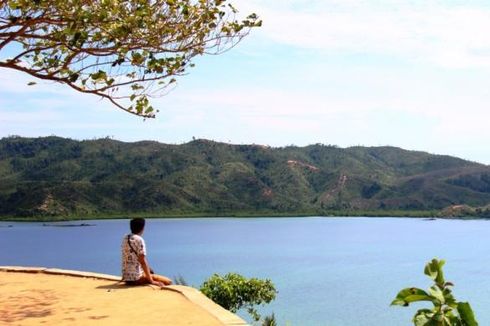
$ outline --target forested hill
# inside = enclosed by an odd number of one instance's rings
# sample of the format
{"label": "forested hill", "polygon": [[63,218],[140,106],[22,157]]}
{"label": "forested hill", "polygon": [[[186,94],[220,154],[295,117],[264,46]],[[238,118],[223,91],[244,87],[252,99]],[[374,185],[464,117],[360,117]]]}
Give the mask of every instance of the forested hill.
{"label": "forested hill", "polygon": [[172,215],[283,214],[329,214],[333,212],[440,210],[455,205],[466,205],[485,208],[490,202],[490,167],[448,156],[434,155],[392,147],[351,147],[346,149],[318,144],[305,147],[293,147],[274,148],[257,145],[233,145],[205,140],[198,140],[180,145],[171,145],[148,141],[129,143],[108,139],[78,141],[56,137],[35,138],[9,137],[0,140],[0,216],[95,216],[139,213],[158,216]]}

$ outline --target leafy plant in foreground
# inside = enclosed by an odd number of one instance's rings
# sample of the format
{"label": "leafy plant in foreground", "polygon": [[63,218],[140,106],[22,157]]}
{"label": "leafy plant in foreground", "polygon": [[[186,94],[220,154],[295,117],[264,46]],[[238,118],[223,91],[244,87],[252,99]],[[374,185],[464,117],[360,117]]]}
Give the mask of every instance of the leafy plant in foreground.
{"label": "leafy plant in foreground", "polygon": [[262,326],[277,326],[277,323],[274,312],[272,314],[265,317],[264,318],[262,322]]}
{"label": "leafy plant in foreground", "polygon": [[173,279],[173,284],[178,285],[188,286],[189,285],[183,276],[179,274],[178,276],[174,276]]}
{"label": "leafy plant in foreground", "polygon": [[229,273],[224,276],[216,274],[212,276],[202,284],[200,291],[212,300],[226,309],[234,313],[242,308],[246,308],[255,321],[260,321],[260,316],[254,306],[269,303],[274,300],[277,292],[272,282],[268,279],[264,280],[253,278],[248,279],[243,276],[236,273]]}
{"label": "leafy plant in foreground", "polygon": [[402,289],[390,305],[410,306],[408,305],[413,302],[428,301],[433,303],[433,309],[419,309],[416,313],[413,319],[414,325],[419,326],[479,326],[475,318],[469,303],[465,302],[457,302],[452,293],[451,288],[454,284],[445,281],[442,268],[445,263],[444,260],[433,259],[425,266],[424,273],[433,280],[435,284],[429,288],[428,292],[415,287]]}

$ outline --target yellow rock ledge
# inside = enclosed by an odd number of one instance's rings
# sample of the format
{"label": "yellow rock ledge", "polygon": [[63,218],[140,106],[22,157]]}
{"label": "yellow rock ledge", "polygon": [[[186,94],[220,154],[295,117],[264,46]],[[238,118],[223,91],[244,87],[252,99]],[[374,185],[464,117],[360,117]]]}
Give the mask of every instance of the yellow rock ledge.
{"label": "yellow rock ledge", "polygon": [[0,266],[0,325],[161,325],[178,326],[182,325],[211,326],[230,325],[228,326],[248,325],[244,320],[216,304],[194,288],[183,286],[169,286],[162,290],[153,286],[127,286],[121,282],[119,277],[103,274],[36,267]]}

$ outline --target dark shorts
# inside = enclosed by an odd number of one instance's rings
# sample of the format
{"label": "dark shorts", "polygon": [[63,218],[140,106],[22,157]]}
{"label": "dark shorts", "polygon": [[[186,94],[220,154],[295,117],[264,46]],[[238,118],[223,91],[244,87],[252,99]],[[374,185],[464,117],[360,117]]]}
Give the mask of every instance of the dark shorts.
{"label": "dark shorts", "polygon": [[149,283],[147,279],[144,276],[137,280],[130,280],[132,281],[126,280],[124,281],[126,285],[132,285],[132,286],[148,284]]}

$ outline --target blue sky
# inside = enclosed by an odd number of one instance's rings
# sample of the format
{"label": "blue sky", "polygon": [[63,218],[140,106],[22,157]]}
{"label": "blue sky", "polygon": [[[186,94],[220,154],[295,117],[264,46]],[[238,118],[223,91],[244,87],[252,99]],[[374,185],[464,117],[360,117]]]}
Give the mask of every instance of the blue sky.
{"label": "blue sky", "polygon": [[79,139],[88,139],[109,136],[126,141],[150,139],[168,143],[183,143],[195,137],[240,144],[254,143],[281,146],[293,144],[301,146],[314,143],[334,144],[343,147],[355,145],[375,146],[388,145],[440,154],[448,154],[490,165],[490,109],[490,7],[487,1],[386,1],[339,0],[307,1],[239,0],[233,2],[242,13],[256,12],[264,19],[264,26],[254,31],[235,48],[219,56],[200,57],[188,75],[179,79],[177,87],[167,95],[153,102],[160,111],[156,119],[144,121],[126,113],[95,97],[78,94],[61,85],[42,82],[35,86],[25,86],[32,79],[20,73],[4,69],[0,71],[0,135],[43,136],[52,134]]}

